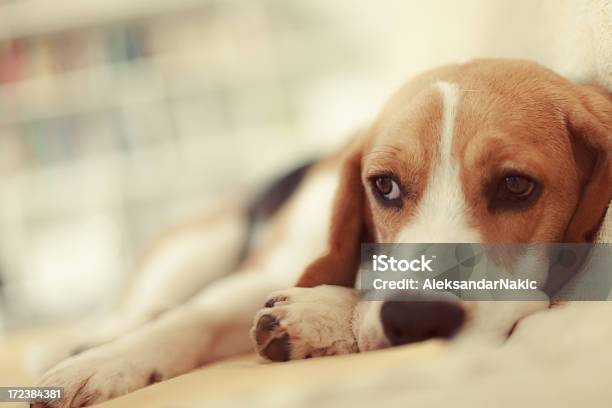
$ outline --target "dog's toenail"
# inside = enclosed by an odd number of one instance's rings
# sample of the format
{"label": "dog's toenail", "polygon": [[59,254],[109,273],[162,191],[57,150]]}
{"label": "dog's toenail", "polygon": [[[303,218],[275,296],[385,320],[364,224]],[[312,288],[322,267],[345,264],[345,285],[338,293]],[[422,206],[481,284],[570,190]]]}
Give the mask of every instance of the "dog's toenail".
{"label": "dog's toenail", "polygon": [[157,371],[154,371],[149,375],[147,384],[150,385],[160,382],[163,378],[162,374]]}
{"label": "dog's toenail", "polygon": [[257,323],[256,329],[256,333],[255,338],[258,345],[264,344],[269,337],[271,331],[275,329],[278,325],[278,321],[273,315],[267,314],[260,317]]}
{"label": "dog's toenail", "polygon": [[289,360],[290,350],[290,343],[288,334],[283,336],[283,337],[272,340],[265,348],[262,352],[269,360],[277,362],[283,362]]}

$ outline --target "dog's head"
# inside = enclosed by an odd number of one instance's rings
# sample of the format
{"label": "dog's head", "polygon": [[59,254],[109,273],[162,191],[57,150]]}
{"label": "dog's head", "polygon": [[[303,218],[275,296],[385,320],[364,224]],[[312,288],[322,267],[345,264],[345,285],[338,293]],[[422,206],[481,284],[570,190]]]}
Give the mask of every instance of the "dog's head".
{"label": "dog's head", "polygon": [[[481,60],[461,65],[449,66],[426,73],[409,82],[392,97],[375,122],[350,148],[343,160],[340,184],[336,194],[327,253],[309,266],[298,282],[299,287],[329,284],[353,286],[362,242],[449,243],[546,243],[591,241],[612,197],[612,96],[597,87],[575,85],[541,66],[523,61]],[[381,315],[388,339],[387,323],[403,331],[402,325],[412,325],[407,336],[389,341],[395,344],[423,338],[418,330],[429,333],[447,324],[442,331],[450,333],[463,324],[467,306],[431,304],[428,314],[421,313],[425,305],[391,304],[387,302],[376,316]],[[504,318],[494,323],[503,330],[508,330],[523,314],[536,307],[524,301],[520,308],[514,306],[501,312]]]}
{"label": "dog's head", "polygon": [[360,242],[474,242],[491,243],[586,242],[592,240],[612,196],[612,97],[603,90],[595,87],[576,85],[536,64],[523,61],[499,60],[478,60],[462,65],[449,66],[425,73],[406,84],[392,97],[370,129],[355,141],[343,159],[340,184],[336,194],[329,241],[329,252],[308,268],[299,281],[300,287],[327,284],[353,285]]}

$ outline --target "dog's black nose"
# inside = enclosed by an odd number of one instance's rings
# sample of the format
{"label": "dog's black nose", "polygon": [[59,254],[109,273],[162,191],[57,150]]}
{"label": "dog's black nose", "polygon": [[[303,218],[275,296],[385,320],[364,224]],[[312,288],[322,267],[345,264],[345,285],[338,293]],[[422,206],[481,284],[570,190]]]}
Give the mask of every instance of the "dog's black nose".
{"label": "dog's black nose", "polygon": [[465,321],[465,312],[460,304],[443,301],[386,301],[381,308],[381,319],[385,334],[389,342],[393,345],[399,345],[422,341],[433,338],[450,338],[456,333]]}

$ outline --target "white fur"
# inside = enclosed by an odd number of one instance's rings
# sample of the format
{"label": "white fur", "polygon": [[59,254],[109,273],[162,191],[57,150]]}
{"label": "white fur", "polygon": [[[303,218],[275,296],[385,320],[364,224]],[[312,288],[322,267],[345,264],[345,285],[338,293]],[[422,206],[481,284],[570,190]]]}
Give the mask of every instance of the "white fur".
{"label": "white fur", "polygon": [[126,302],[124,309],[135,315],[136,320],[159,311],[164,311],[181,303],[198,292],[205,285],[229,273],[233,268],[242,248],[242,243],[246,230],[246,221],[241,217],[235,215],[211,221],[205,228],[188,231],[175,238],[171,238],[161,251],[157,251],[149,258],[144,266],[146,270],[134,284],[134,290]]}
{"label": "white fur", "polygon": [[455,116],[460,102],[460,91],[457,85],[440,81],[436,85],[441,93],[443,106],[442,129],[438,145],[439,157],[432,161],[431,175],[414,217],[401,229],[396,238],[396,242],[458,243],[463,242],[481,242],[480,233],[468,225],[467,208],[460,178],[460,165],[457,159],[452,155]]}

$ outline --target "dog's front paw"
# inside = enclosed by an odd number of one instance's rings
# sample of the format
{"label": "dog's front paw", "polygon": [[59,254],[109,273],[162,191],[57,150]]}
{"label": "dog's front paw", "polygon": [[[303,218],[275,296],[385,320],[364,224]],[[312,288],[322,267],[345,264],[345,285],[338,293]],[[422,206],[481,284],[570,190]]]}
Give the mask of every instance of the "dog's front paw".
{"label": "dog's front paw", "polygon": [[40,386],[47,387],[64,387],[64,398],[60,401],[34,404],[30,407],[59,408],[78,408],[93,405],[125,394],[159,380],[155,373],[150,373],[143,367],[129,363],[123,355],[103,347],[85,352],[62,362],[47,372],[42,378]]}
{"label": "dog's front paw", "polygon": [[357,345],[353,332],[353,312],[359,296],[356,291],[344,287],[323,285],[315,288],[294,288],[273,293],[263,308],[257,313],[251,333],[257,351],[264,359],[274,361],[283,361],[321,356],[352,353],[357,352]]}

